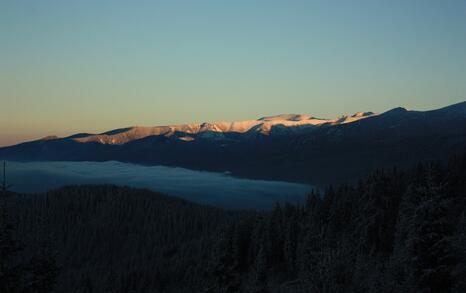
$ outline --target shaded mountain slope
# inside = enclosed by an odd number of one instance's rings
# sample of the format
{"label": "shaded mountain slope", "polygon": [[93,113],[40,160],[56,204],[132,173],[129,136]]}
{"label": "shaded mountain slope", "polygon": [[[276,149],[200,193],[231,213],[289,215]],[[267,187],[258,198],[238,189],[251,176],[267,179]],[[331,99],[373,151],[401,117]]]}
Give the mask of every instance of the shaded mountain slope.
{"label": "shaded mountain slope", "polygon": [[[376,168],[397,165],[403,167],[425,160],[441,160],[452,154],[463,151],[466,147],[466,102],[435,110],[422,112],[396,108],[382,114],[360,113],[352,116],[366,118],[353,120],[347,117],[339,122],[334,121],[316,124],[300,123],[314,118],[301,115],[292,115],[276,117],[266,117],[255,121],[298,121],[298,124],[286,125],[280,122],[270,125],[266,132],[263,131],[264,124],[256,124],[243,132],[218,131],[219,125],[205,126],[205,130],[191,132],[186,129],[171,130],[167,128],[170,134],[150,135],[128,139],[130,135],[142,130],[121,129],[106,133],[106,137],[123,136],[129,140],[125,143],[102,143],[93,135],[82,135],[78,137],[36,141],[0,149],[0,157],[12,160],[67,160],[78,161],[83,160],[98,161],[115,160],[145,164],[157,164],[215,171],[229,171],[238,176],[255,178],[289,180],[318,184],[324,184],[354,179]],[[80,141],[88,138],[88,142]]]}

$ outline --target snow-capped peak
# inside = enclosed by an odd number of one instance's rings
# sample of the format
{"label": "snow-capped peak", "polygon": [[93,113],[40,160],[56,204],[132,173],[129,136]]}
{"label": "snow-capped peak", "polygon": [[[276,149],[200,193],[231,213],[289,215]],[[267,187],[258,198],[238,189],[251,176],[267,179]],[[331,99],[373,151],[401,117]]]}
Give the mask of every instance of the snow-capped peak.
{"label": "snow-capped peak", "polygon": [[194,140],[194,136],[199,135],[204,138],[223,138],[225,133],[240,133],[253,132],[268,135],[274,127],[281,126],[285,129],[306,129],[318,127],[322,125],[329,124],[335,125],[353,122],[374,115],[372,112],[360,112],[350,116],[346,116],[336,119],[322,119],[303,114],[285,114],[263,117],[256,120],[250,120],[230,122],[208,122],[177,125],[149,127],[139,126],[119,129],[106,132],[99,134],[93,134],[84,136],[74,137],[72,139],[79,142],[96,142],[104,144],[124,144],[128,142],[150,136],[162,136],[169,137],[175,135],[181,140],[186,141],[190,141]]}
{"label": "snow-capped peak", "polygon": [[369,111],[370,112],[358,112],[352,115],[351,117],[358,117],[358,118],[371,116],[375,114],[374,113]]}

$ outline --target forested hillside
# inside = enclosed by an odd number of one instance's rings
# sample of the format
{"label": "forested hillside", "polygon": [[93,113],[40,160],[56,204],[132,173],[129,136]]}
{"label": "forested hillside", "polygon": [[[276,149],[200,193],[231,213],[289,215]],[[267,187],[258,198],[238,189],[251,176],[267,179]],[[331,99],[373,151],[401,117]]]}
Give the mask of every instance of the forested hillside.
{"label": "forested hillside", "polygon": [[[17,264],[28,261],[40,250],[44,266],[21,266],[15,278],[8,278],[10,292],[14,286],[23,285],[36,274],[45,286],[27,287],[28,292],[51,292],[52,285],[57,292],[326,292],[466,292],[466,157],[458,157],[443,165],[433,163],[420,165],[410,171],[390,170],[377,170],[356,184],[330,187],[320,193],[313,192],[304,206],[278,206],[271,212],[233,212],[194,204],[148,191],[110,186],[95,186],[69,187],[37,195],[10,195],[2,200],[3,207],[1,248],[2,262],[0,278],[4,280]],[[21,251],[12,253],[14,239]]]}
{"label": "forested hillside", "polygon": [[33,246],[46,240],[60,268],[60,275],[57,279],[57,292],[152,292],[156,291],[185,292],[186,287],[197,291],[205,277],[204,272],[212,248],[218,238],[217,233],[230,218],[229,213],[213,208],[197,205],[189,202],[148,191],[110,186],[72,186],[44,194],[32,195],[16,195],[9,198],[10,214],[14,214],[18,238],[26,247]]}

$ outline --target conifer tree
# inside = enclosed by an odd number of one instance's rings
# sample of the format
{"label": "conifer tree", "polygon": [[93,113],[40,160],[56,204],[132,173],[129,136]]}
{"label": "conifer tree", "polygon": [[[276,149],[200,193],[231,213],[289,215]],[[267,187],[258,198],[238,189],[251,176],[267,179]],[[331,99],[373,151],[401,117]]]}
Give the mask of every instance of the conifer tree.
{"label": "conifer tree", "polygon": [[411,241],[411,252],[413,256],[412,263],[414,267],[414,275],[417,281],[418,288],[422,290],[426,289],[432,292],[450,292],[453,284],[452,272],[454,267],[453,248],[451,241],[451,223],[448,222],[448,202],[435,193],[417,208],[414,221],[415,229],[414,237]]}
{"label": "conifer tree", "polygon": [[261,246],[255,260],[254,267],[254,275],[253,292],[256,293],[267,293],[269,292],[267,282],[267,260],[266,251],[264,245],[261,245]]}
{"label": "conifer tree", "polygon": [[21,292],[22,288],[22,278],[24,274],[24,268],[18,261],[18,255],[22,248],[14,236],[14,227],[9,218],[7,211],[7,206],[6,198],[0,198],[0,292],[8,292],[10,293]]}

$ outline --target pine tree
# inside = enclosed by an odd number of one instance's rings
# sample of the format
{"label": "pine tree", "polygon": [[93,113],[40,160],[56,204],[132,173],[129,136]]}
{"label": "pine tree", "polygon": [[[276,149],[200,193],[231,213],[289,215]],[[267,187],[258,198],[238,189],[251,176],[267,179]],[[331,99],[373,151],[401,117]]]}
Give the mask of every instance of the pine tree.
{"label": "pine tree", "polygon": [[254,267],[254,273],[253,292],[256,293],[267,293],[269,292],[267,282],[267,266],[268,268],[266,251],[264,245],[261,245],[261,246],[255,260]]}
{"label": "pine tree", "polygon": [[387,280],[386,284],[387,292],[397,292],[401,291],[408,292],[415,292],[415,287],[414,273],[411,263],[411,253],[409,249],[409,241],[413,238],[414,230],[414,214],[417,207],[421,201],[421,197],[416,187],[410,186],[404,195],[401,201],[397,219],[395,242],[393,254],[390,256],[386,278]]}
{"label": "pine tree", "polygon": [[4,160],[3,165],[3,177],[1,187],[1,196],[6,197],[8,194],[8,190],[13,186],[10,184],[8,184],[7,180],[6,167],[6,163]]}
{"label": "pine tree", "polygon": [[57,264],[48,247],[43,247],[36,255],[32,257],[29,264],[32,276],[32,280],[30,285],[32,292],[43,293],[53,292],[55,288],[59,271]]}
{"label": "pine tree", "polygon": [[236,262],[234,257],[233,240],[234,228],[230,227],[228,230],[223,232],[218,243],[218,245],[215,251],[214,262],[212,270],[212,274],[215,279],[214,283],[214,288],[209,288],[207,292],[215,292],[224,293],[237,292],[239,286],[237,276],[235,269]]}
{"label": "pine tree", "polygon": [[454,274],[456,281],[455,292],[466,292],[466,212],[461,215],[456,232],[455,242],[454,240],[455,248],[458,255],[458,262],[455,268]]}
{"label": "pine tree", "polygon": [[21,292],[22,288],[22,278],[24,274],[24,269],[21,264],[18,263],[18,254],[22,249],[21,245],[16,240],[13,233],[14,227],[9,218],[6,205],[7,205],[5,198],[0,198],[0,292],[6,292],[10,293]]}
{"label": "pine tree", "polygon": [[249,263],[249,252],[251,237],[251,233],[249,225],[246,221],[244,221],[234,225],[234,229],[232,242],[233,255],[235,263],[235,270],[241,273],[245,271]]}
{"label": "pine tree", "polygon": [[282,229],[283,217],[283,212],[281,207],[278,203],[270,215],[267,228],[267,237],[266,246],[264,245],[265,252],[268,258],[267,260],[271,266],[274,266],[282,263],[284,258],[283,251],[283,235],[280,233],[284,230]]}
{"label": "pine tree", "polygon": [[297,209],[291,209],[291,216],[287,217],[287,221],[285,229],[284,255],[284,259],[287,266],[287,270],[291,278],[293,278],[296,276],[297,266],[297,259],[298,257],[297,253],[298,245],[298,241],[300,233],[300,229],[298,219],[299,215]]}
{"label": "pine tree", "polygon": [[449,221],[450,202],[442,193],[441,189],[428,178],[428,185],[419,190],[422,194],[423,200],[415,210],[413,221],[413,229],[412,238],[407,241],[409,245],[414,276],[417,287],[421,290],[427,290],[430,292],[450,292],[452,289],[453,279],[452,275],[455,264],[454,251],[451,238],[452,234],[452,225]]}
{"label": "pine tree", "polygon": [[[52,243],[52,236],[50,230],[50,224],[48,220],[49,219],[47,214],[39,214],[35,222],[40,226],[37,230],[37,241],[38,245],[34,248],[34,253],[28,264],[28,268],[30,272],[31,278],[29,287],[32,292],[42,293],[51,292],[55,290],[57,280],[59,273],[59,269],[55,259],[55,254]],[[47,208],[44,213],[48,212]]]}

